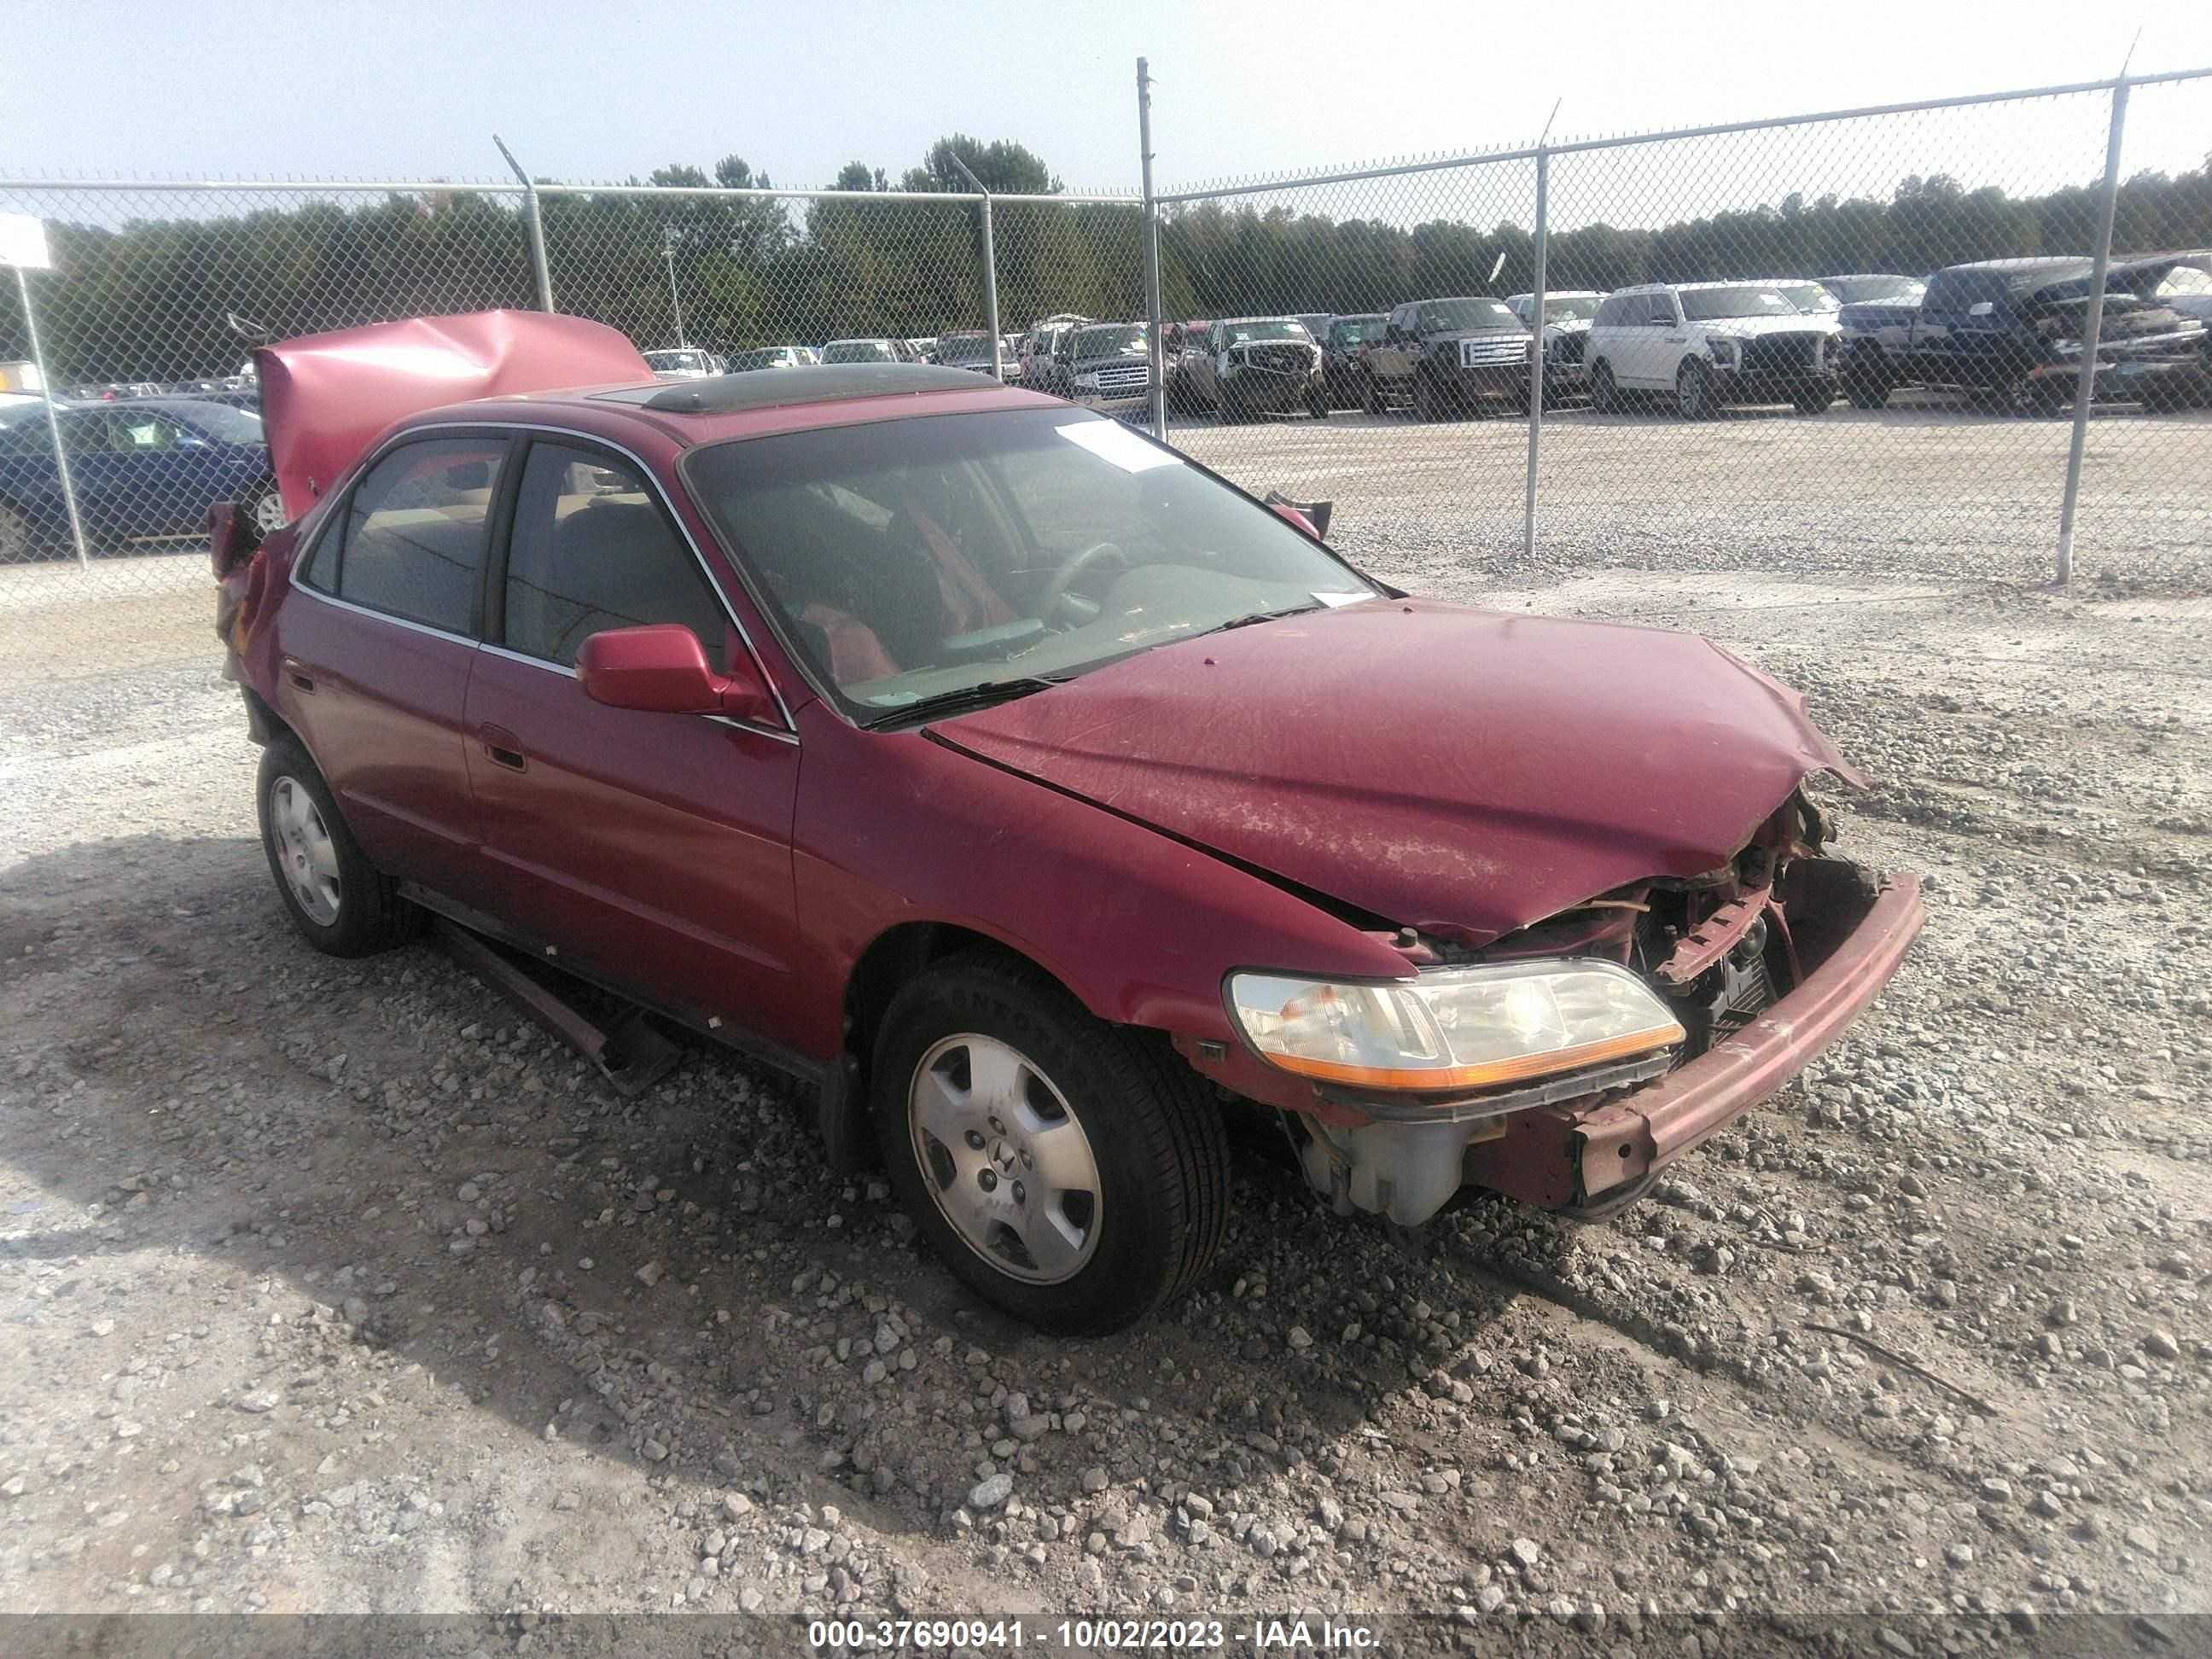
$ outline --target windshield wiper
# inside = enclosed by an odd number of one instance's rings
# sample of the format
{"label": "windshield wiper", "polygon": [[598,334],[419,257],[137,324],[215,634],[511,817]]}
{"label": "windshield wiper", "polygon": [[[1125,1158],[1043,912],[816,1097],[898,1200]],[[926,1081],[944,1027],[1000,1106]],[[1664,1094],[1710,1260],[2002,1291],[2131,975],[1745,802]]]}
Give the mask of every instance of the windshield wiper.
{"label": "windshield wiper", "polygon": [[1325,608],[1322,604],[1316,602],[1243,615],[1185,637],[1196,637],[1227,631]]}
{"label": "windshield wiper", "polygon": [[875,729],[898,722],[981,708],[1067,683],[1073,676],[1024,676],[986,681],[923,697],[888,709],[862,723],[865,729]]}

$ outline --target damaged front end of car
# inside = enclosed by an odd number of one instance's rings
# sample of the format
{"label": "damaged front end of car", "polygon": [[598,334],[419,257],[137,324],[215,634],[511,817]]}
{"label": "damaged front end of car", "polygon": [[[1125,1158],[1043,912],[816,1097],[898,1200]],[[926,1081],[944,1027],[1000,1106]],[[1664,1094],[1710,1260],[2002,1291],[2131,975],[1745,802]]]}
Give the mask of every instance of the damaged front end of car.
{"label": "damaged front end of car", "polygon": [[1462,1190],[1489,1190],[1577,1218],[1600,1218],[1641,1196],[1661,1169],[1775,1092],[1835,1038],[1882,988],[1925,919],[1915,877],[1881,878],[1823,852],[1826,826],[1800,788],[1728,864],[1694,877],[1656,877],[1618,886],[1474,950],[1407,927],[1389,940],[1415,971],[1411,979],[1382,985],[1337,985],[1256,975],[1231,975],[1224,994],[1244,1048],[1185,1054],[1229,1090],[1285,1109],[1307,1181],[1343,1215],[1364,1210],[1408,1227],[1426,1222]]}

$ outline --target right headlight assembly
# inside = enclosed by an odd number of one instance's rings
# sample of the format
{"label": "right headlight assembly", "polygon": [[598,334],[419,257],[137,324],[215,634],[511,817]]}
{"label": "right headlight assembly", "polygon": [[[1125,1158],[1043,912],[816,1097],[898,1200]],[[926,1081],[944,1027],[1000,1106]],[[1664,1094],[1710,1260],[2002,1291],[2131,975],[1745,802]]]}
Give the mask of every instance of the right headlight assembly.
{"label": "right headlight assembly", "polygon": [[1318,1080],[1364,1088],[1431,1091],[1508,1085],[1674,1045],[1686,1035],[1667,1006],[1634,974],[1615,963],[1591,959],[1549,959],[1492,966],[1431,970],[1409,981],[1382,984],[1334,982],[1269,974],[1232,974],[1226,988],[1231,1010],[1255,1050],[1271,1064]]}

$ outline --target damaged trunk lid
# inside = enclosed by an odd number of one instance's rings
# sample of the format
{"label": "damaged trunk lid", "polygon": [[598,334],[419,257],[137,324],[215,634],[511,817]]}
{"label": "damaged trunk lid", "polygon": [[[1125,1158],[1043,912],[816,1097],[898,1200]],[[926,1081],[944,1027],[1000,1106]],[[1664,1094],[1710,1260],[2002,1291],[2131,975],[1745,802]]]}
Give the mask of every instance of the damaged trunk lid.
{"label": "damaged trunk lid", "polygon": [[617,330],[579,318],[528,311],[500,310],[457,315],[417,318],[297,337],[255,350],[266,440],[288,520],[295,522],[396,422],[428,410],[487,397],[650,380],[651,370],[629,339]]}

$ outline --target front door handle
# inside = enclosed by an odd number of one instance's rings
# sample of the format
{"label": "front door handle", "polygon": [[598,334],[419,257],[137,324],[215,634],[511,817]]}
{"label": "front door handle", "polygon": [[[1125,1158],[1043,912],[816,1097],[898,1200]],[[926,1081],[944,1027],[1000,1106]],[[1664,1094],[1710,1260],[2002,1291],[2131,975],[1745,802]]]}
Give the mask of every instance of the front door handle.
{"label": "front door handle", "polygon": [[478,733],[488,758],[494,763],[516,772],[526,771],[527,763],[519,738],[505,727],[492,724],[481,726]]}

